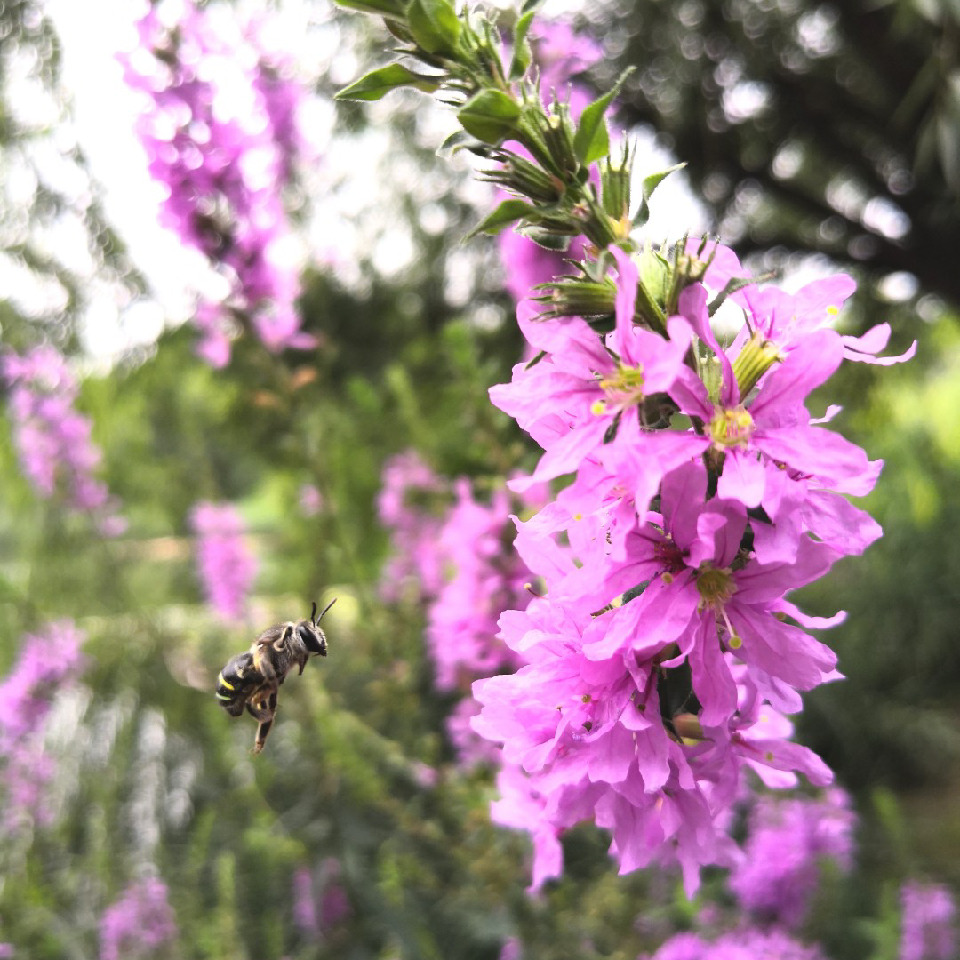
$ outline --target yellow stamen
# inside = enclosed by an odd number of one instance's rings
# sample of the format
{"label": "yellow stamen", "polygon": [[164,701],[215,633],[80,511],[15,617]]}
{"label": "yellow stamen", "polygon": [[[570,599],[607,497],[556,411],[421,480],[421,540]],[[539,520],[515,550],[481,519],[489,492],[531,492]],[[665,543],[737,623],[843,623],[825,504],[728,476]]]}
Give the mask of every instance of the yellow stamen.
{"label": "yellow stamen", "polygon": [[754,428],[754,421],[749,412],[742,406],[727,408],[718,408],[714,417],[709,424],[709,435],[715,446],[719,448],[740,446],[746,447]]}

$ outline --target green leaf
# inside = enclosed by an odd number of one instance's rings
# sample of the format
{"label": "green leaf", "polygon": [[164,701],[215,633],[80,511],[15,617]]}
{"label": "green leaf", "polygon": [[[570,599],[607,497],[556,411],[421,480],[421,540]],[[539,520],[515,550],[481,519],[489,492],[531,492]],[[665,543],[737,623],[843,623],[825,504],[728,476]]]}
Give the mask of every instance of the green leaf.
{"label": "green leaf", "polygon": [[648,201],[661,182],[672,173],[683,168],[687,164],[679,163],[664,170],[655,172],[644,178],[642,188],[642,200],[634,221],[635,225],[644,225],[649,217],[649,208]]}
{"label": "green leaf", "polygon": [[520,114],[520,107],[510,96],[498,90],[489,89],[482,91],[469,100],[458,112],[458,119],[466,131],[482,142],[490,144],[498,144],[516,130]]}
{"label": "green leaf", "polygon": [[509,199],[504,201],[475,227],[465,239],[468,239],[480,233],[495,234],[508,225],[516,222],[535,210],[533,206],[519,199]]}
{"label": "green leaf", "polygon": [[609,153],[609,136],[605,121],[605,112],[632,71],[632,67],[622,73],[613,87],[604,95],[584,109],[574,139],[574,152],[582,164],[589,165]]}
{"label": "green leaf", "polygon": [[337,5],[345,8],[386,17],[400,19],[405,19],[404,5],[401,0],[333,0]]}
{"label": "green leaf", "polygon": [[451,157],[461,149],[465,148],[468,144],[474,142],[464,130],[456,130],[445,138],[436,151],[437,157]]}
{"label": "green leaf", "polygon": [[408,25],[418,45],[425,51],[436,54],[448,54],[456,51],[461,29],[461,25],[453,5],[447,0],[411,0],[406,12]]}
{"label": "green leaf", "polygon": [[534,18],[533,10],[526,13],[518,19],[514,32],[514,44],[513,53],[509,70],[509,79],[516,80],[523,76],[532,61],[532,50],[527,39],[527,34]]}
{"label": "green leaf", "polygon": [[399,64],[395,63],[372,71],[336,93],[335,100],[363,100],[367,101],[380,100],[387,92],[402,86],[413,86],[424,92],[431,92],[437,89],[438,83],[429,78],[420,75]]}
{"label": "green leaf", "polygon": [[544,0],[525,0],[521,7],[521,15],[525,15],[534,13]]}

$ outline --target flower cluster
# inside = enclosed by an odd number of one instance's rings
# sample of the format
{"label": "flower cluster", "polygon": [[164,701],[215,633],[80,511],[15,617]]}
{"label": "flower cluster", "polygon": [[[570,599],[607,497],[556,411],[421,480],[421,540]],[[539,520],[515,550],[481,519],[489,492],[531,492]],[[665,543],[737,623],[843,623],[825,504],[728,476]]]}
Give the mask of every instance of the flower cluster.
{"label": "flower cluster", "polygon": [[299,265],[282,195],[304,141],[298,125],[304,94],[282,55],[264,49],[255,23],[243,29],[228,6],[215,5],[197,10],[191,0],[163,0],[150,4],[138,23],[139,45],[121,56],[126,82],[145,96],[137,133],[148,153],[150,175],[167,189],[160,217],[186,243],[202,252],[228,279],[230,292],[225,301],[200,303],[195,320],[203,335],[198,352],[214,366],[224,366],[229,360],[231,337],[246,324],[270,350],[313,347],[313,338],[301,332],[295,301],[299,291]]}
{"label": "flower cluster", "polygon": [[130,885],[120,898],[105,910],[100,920],[100,960],[118,960],[130,958],[148,958],[155,955],[159,949],[172,942],[177,937],[178,929],[173,911],[168,901],[167,887],[159,878],[149,877]]}
{"label": "flower cluster", "polygon": [[852,867],[853,835],[856,817],[851,808],[849,796],[838,787],[823,792],[822,798],[759,796],[750,813],[744,858],[731,873],[729,885],[742,909],[758,920],[773,922],[795,929],[803,921],[817,886],[821,861],[831,859],[841,870],[848,871]]}
{"label": "flower cluster", "polygon": [[957,955],[956,906],[951,892],[944,886],[937,884],[922,884],[912,881],[905,884],[901,891],[901,933],[900,960],[949,960]]}
{"label": "flower cluster", "polygon": [[196,546],[198,571],[206,600],[224,620],[237,619],[242,615],[244,601],[256,575],[256,560],[244,540],[244,521],[233,505],[201,502],[194,506],[191,517],[192,526],[197,538]]}
{"label": "flower cluster", "polygon": [[[428,609],[427,644],[435,667],[437,688],[444,691],[459,691],[465,695],[448,719],[447,731],[463,767],[496,760],[496,750],[472,730],[471,720],[479,708],[469,693],[470,684],[478,678],[515,670],[523,661],[498,638],[498,617],[505,608],[523,609],[532,598],[531,572],[511,547],[515,532],[509,520],[512,500],[505,490],[494,491],[489,503],[478,502],[467,478],[460,478],[454,484],[457,500],[448,513],[439,536],[438,547],[448,577]],[[544,504],[543,488],[533,487],[519,498],[520,509],[529,510]]]}
{"label": "flower cluster", "polygon": [[348,918],[351,912],[350,900],[340,881],[341,867],[339,861],[334,858],[327,858],[319,866],[320,891],[319,896],[315,887],[314,874],[308,867],[302,867],[296,870],[293,877],[293,918],[298,929],[312,941],[319,941],[339,924]]}
{"label": "flower cluster", "polygon": [[804,945],[779,930],[761,930],[746,928],[726,934],[711,942],[693,933],[681,933],[670,939],[652,956],[639,960],[824,960],[824,956],[818,947]]}
{"label": "flower cluster", "polygon": [[4,825],[9,830],[29,818],[45,823],[52,819],[52,811],[43,801],[44,789],[55,773],[56,765],[53,757],[44,750],[42,741],[45,723],[54,695],[76,676],[82,665],[81,647],[85,636],[70,620],[50,622],[42,631],[25,636],[17,659],[11,671],[0,685],[0,703],[4,704],[0,717],[0,764],[3,768],[4,798]]}
{"label": "flower cluster", "polygon": [[[532,302],[521,303],[517,317],[536,360],[516,365],[512,382],[491,389],[493,403],[514,417],[545,451],[532,475],[510,482],[517,492],[572,473],[570,485],[520,528],[516,543],[523,561],[547,583],[546,595],[500,617],[501,637],[524,663],[514,674],[479,680],[472,689],[482,708],[473,729],[503,748],[499,821],[519,823],[536,808],[534,886],[560,871],[558,834],[586,818],[612,831],[611,851],[623,873],[654,862],[680,862],[688,892],[696,888],[703,863],[734,864],[739,856],[726,830],[747,767],[769,786],[792,786],[800,772],[814,785],[827,786],[833,775],[816,755],[791,741],[787,716],[801,709],[801,693],[838,677],[835,654],[806,631],[841,620],[808,617],[785,594],[824,575],[841,556],[860,553],[881,534],[878,524],[844,497],[870,491],[882,465],[811,417],[804,402],[847,358],[872,362],[890,334],[887,327],[855,339],[837,333],[832,321],[855,286],[846,275],[815,282],[792,295],[772,287],[732,292],[746,320],[730,345],[721,347],[711,323],[716,294],[745,274],[732,250],[689,245],[668,260],[650,249],[638,258],[612,247],[615,329],[601,334],[580,317],[539,318]],[[670,311],[653,309],[652,285],[661,287]]]}
{"label": "flower cluster", "polygon": [[435,684],[440,691],[465,693],[448,720],[448,733],[463,766],[494,760],[497,752],[473,732],[470,723],[478,708],[469,694],[469,685],[477,678],[515,669],[521,661],[498,637],[497,621],[503,609],[522,607],[531,599],[531,572],[510,547],[515,533],[509,517],[514,505],[526,511],[544,505],[544,488],[535,486],[516,499],[503,490],[494,491],[488,503],[479,502],[470,481],[464,476],[451,483],[436,476],[412,451],[392,459],[385,468],[380,503],[381,520],[391,529],[394,549],[384,587],[395,597],[395,584],[411,576],[418,581],[420,593],[428,605],[426,640],[435,670]]}
{"label": "flower cluster", "polygon": [[391,533],[391,554],[382,574],[380,593],[384,600],[391,602],[399,600],[407,587],[413,586],[424,599],[436,597],[442,583],[443,573],[441,557],[437,547],[442,521],[442,507],[447,495],[446,485],[415,451],[409,450],[388,459],[382,473],[378,509],[380,521]]}
{"label": "flower cluster", "polygon": [[91,421],[75,410],[79,386],[64,357],[52,345],[40,345],[22,355],[8,353],[2,359],[2,374],[9,391],[9,409],[13,420],[22,469],[37,492],[44,498],[59,496],[73,511],[96,514],[104,535],[115,535],[123,531],[124,524],[106,487],[95,475],[100,459],[100,451],[91,439]]}

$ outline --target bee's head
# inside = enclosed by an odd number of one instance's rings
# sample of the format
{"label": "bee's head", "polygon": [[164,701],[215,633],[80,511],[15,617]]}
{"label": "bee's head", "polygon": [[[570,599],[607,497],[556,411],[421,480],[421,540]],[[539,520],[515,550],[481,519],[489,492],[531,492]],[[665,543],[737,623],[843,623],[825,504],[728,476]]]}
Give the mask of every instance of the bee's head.
{"label": "bee's head", "polygon": [[327,642],[324,632],[319,626],[319,622],[336,601],[336,597],[324,609],[319,616],[316,615],[317,605],[313,603],[310,621],[303,621],[298,627],[299,636],[309,653],[322,656],[327,656]]}

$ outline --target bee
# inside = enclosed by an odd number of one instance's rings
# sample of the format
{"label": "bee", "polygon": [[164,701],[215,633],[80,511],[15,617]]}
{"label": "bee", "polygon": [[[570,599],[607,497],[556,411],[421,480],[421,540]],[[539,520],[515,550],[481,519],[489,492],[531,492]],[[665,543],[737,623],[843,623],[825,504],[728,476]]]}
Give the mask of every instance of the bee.
{"label": "bee", "polygon": [[290,621],[272,626],[259,635],[249,649],[231,658],[219,673],[216,695],[222,706],[231,717],[241,716],[245,708],[259,723],[252,753],[257,754],[262,751],[276,715],[278,689],[294,666],[298,666],[300,676],[310,656],[327,656],[327,641],[319,622],[336,601],[335,597],[320,614],[316,616],[317,606],[314,601],[310,618],[294,622]]}

